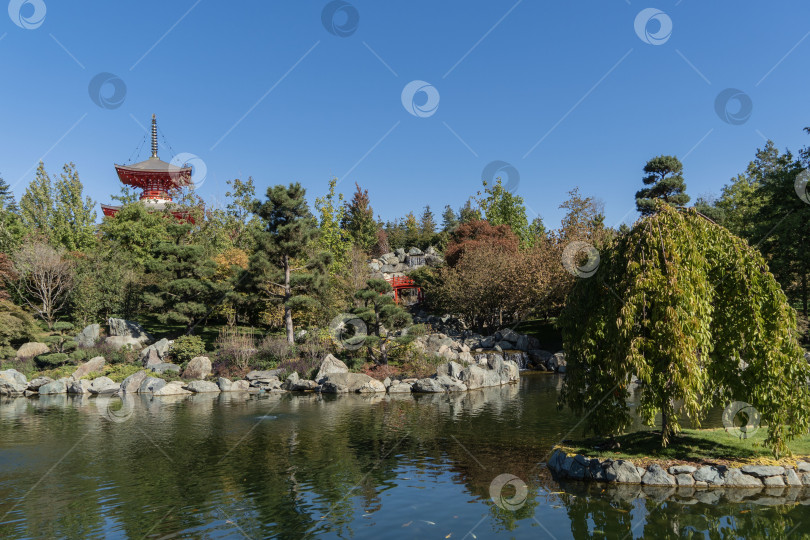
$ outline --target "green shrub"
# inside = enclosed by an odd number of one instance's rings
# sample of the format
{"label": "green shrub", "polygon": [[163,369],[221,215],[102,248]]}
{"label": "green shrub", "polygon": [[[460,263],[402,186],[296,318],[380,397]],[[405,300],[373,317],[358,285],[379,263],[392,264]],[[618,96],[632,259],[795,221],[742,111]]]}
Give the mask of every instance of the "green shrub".
{"label": "green shrub", "polygon": [[37,356],[35,360],[38,366],[44,369],[47,369],[61,366],[68,362],[70,358],[66,353],[49,353]]}
{"label": "green shrub", "polygon": [[199,336],[189,335],[185,335],[176,339],[172,345],[170,350],[170,354],[175,361],[180,364],[185,364],[193,358],[202,355],[206,352],[204,343]]}
{"label": "green shrub", "polygon": [[57,335],[53,335],[49,336],[46,336],[40,340],[40,341],[49,345],[57,345],[61,343],[62,341],[62,337]]}
{"label": "green shrub", "polygon": [[0,300],[0,344],[5,344],[20,343],[34,340],[35,336],[38,332],[38,328],[32,316],[22,308],[7,300]]}
{"label": "green shrub", "polygon": [[71,359],[75,362],[82,362],[91,358],[96,355],[91,355],[92,351],[89,349],[82,349],[78,348],[78,349],[72,351],[69,355]]}
{"label": "green shrub", "polygon": [[61,345],[62,347],[63,352],[72,351],[78,348],[78,344],[76,341],[70,340],[65,342]]}
{"label": "green shrub", "polygon": [[62,321],[58,321],[53,325],[53,329],[61,333],[75,329],[72,323]]}
{"label": "green shrub", "polygon": [[4,359],[7,358],[12,359],[16,357],[16,350],[12,347],[8,345],[0,346],[0,359]]}

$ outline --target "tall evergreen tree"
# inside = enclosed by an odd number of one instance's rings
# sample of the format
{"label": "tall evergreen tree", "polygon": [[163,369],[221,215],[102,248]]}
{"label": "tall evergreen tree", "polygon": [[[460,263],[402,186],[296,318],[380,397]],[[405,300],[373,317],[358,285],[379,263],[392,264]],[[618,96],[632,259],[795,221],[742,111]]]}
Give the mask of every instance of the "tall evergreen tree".
{"label": "tall evergreen tree", "polygon": [[254,212],[267,223],[264,229],[256,233],[257,248],[249,262],[250,288],[262,297],[281,304],[284,310],[284,322],[288,344],[294,344],[293,310],[315,306],[317,302],[312,295],[322,289],[326,283],[327,268],[332,258],[326,251],[311,255],[311,249],[318,234],[317,221],[309,210],[305,198],[305,191],[298,182],[287,186],[279,185],[268,188],[265,201],[254,201]]}
{"label": "tall evergreen tree", "polygon": [[369,335],[364,339],[364,344],[370,357],[378,364],[383,365],[387,364],[390,353],[393,347],[405,345],[413,340],[413,335],[397,332],[403,330],[412,324],[412,318],[405,309],[395,303],[393,297],[388,294],[392,291],[392,287],[387,281],[380,279],[371,279],[366,282],[366,287],[356,293],[355,297],[364,304],[361,307],[354,309],[354,313],[366,324]]}
{"label": "tall evergreen tree", "polygon": [[51,244],[54,239],[54,197],[52,181],[45,169],[44,163],[40,161],[34,178],[27,188],[20,200],[21,217],[26,227],[31,230],[35,230]]}
{"label": "tall evergreen tree", "polygon": [[55,184],[54,217],[54,231],[57,236],[55,240],[69,251],[76,251],[85,249],[93,245],[94,241],[96,214],[94,209],[95,203],[90,197],[83,197],[83,187],[74,163],[63,165],[63,172]]}
{"label": "tall evergreen tree", "polygon": [[376,243],[376,235],[377,225],[374,219],[373,211],[367,190],[362,190],[356,182],[356,191],[351,200],[347,203],[345,212],[343,218],[343,228],[348,232],[353,243],[365,251],[369,251]]}
{"label": "tall evergreen tree", "polygon": [[18,213],[19,211],[17,204],[10,186],[6,182],[0,175],[0,211],[4,210],[13,213]]}
{"label": "tall evergreen tree", "polygon": [[655,202],[656,198],[672,206],[682,206],[689,202],[690,198],[685,192],[686,186],[682,173],[683,165],[676,157],[663,155],[650,159],[644,167],[645,175],[642,180],[645,185],[651,187],[643,188],[636,193],[636,203],[638,211],[645,216],[655,213],[657,207]]}
{"label": "tall evergreen tree", "polygon": [[526,245],[528,237],[528,221],[523,199],[519,196],[512,193],[503,186],[501,178],[497,178],[495,184],[489,185],[485,180],[483,197],[479,199],[479,206],[486,220],[493,226],[502,225],[508,225],[520,239],[522,244]]}
{"label": "tall evergreen tree", "polygon": [[444,211],[442,215],[442,232],[451,232],[458,224],[458,218],[455,212],[450,205],[446,205]]}
{"label": "tall evergreen tree", "polygon": [[319,224],[320,234],[318,238],[318,245],[321,250],[330,252],[333,260],[331,267],[332,274],[337,274],[344,271],[348,262],[351,244],[348,237],[348,232],[341,227],[346,208],[343,202],[343,194],[336,194],[337,178],[332,178],[329,183],[329,192],[323,197],[316,198],[315,207],[319,215]]}

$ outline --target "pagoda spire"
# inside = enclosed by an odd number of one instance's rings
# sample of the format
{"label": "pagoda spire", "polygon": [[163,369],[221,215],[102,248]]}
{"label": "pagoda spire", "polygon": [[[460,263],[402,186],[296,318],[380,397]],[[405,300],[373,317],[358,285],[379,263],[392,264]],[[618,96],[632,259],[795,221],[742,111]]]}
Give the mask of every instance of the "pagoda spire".
{"label": "pagoda spire", "polygon": [[156,114],[152,114],[152,120],[151,143],[152,153],[151,157],[154,158],[158,157],[157,153],[158,149],[157,135],[156,118]]}

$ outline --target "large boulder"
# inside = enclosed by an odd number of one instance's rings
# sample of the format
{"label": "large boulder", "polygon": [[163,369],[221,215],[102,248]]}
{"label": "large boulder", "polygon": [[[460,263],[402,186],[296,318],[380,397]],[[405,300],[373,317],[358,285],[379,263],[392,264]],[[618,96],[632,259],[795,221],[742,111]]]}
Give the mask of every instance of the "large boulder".
{"label": "large boulder", "polygon": [[272,370],[254,370],[248,373],[245,377],[247,381],[262,380],[264,379],[279,378],[283,371],[282,369],[276,369]]}
{"label": "large boulder", "polygon": [[565,353],[561,351],[556,353],[549,359],[548,364],[549,369],[557,372],[564,373],[566,366]]}
{"label": "large boulder", "polygon": [[672,486],[676,485],[676,479],[665,471],[659,464],[654,464],[649,466],[646,472],[641,479],[641,483],[645,485]]}
{"label": "large boulder", "polygon": [[446,391],[439,381],[435,379],[431,378],[425,378],[417,380],[412,387],[412,392],[419,393],[442,393]]}
{"label": "large boulder", "polygon": [[640,484],[642,479],[638,470],[633,463],[625,460],[618,460],[610,463],[605,469],[605,478],[610,482],[637,484]]}
{"label": "large boulder", "polygon": [[344,374],[349,372],[349,370],[345,363],[335,357],[331,354],[328,354],[322,361],[318,372],[314,380],[320,383],[326,376],[334,374]]}
{"label": "large boulder", "polygon": [[48,353],[50,350],[47,344],[39,342],[29,342],[24,344],[17,350],[16,357],[19,358],[31,358],[43,354]]}
{"label": "large boulder", "polygon": [[164,338],[143,349],[140,353],[140,360],[144,367],[149,367],[150,365],[162,362],[166,356],[169,350],[171,344],[168,339]]}
{"label": "large boulder", "polygon": [[184,388],[195,393],[219,393],[221,390],[217,384],[209,381],[200,380],[196,380],[189,383]]}
{"label": "large boulder", "polygon": [[210,359],[205,356],[198,356],[189,361],[182,375],[184,379],[195,379],[200,380],[204,379],[212,373],[212,365]]}
{"label": "large boulder", "polygon": [[67,391],[66,379],[61,379],[46,384],[40,387],[38,391],[40,395],[44,395],[65,394]]}
{"label": "large boulder", "polygon": [[7,369],[9,370],[0,371],[0,395],[15,395],[24,393],[28,388],[28,383],[26,377],[22,374],[13,369]]}
{"label": "large boulder", "polygon": [[75,340],[79,346],[86,347],[93,347],[100,338],[100,325],[96,323],[87,326],[80,332],[76,336]]}
{"label": "large boulder", "polygon": [[385,386],[379,381],[367,375],[360,373],[332,373],[325,376],[321,384],[321,391],[325,393],[352,393],[356,392],[367,393],[386,392]]}
{"label": "large boulder", "polygon": [[153,377],[148,377],[143,380],[137,392],[140,393],[153,393],[159,390],[166,385],[166,381],[162,379]]}
{"label": "large boulder", "polygon": [[221,392],[227,392],[232,390],[233,383],[230,379],[223,377],[219,377],[216,384]]}
{"label": "large boulder", "polygon": [[[27,387],[28,391],[38,391],[40,387],[53,381],[53,379],[49,377],[44,376],[40,376],[28,382]],[[0,378],[2,375],[0,372]]]}
{"label": "large boulder", "polygon": [[250,383],[246,380],[239,380],[233,382],[231,387],[231,391],[250,391]]}
{"label": "large boulder", "polygon": [[113,349],[118,350],[128,347],[134,350],[142,349],[143,343],[140,339],[127,336],[108,336],[105,340],[105,344]]}
{"label": "large boulder", "polygon": [[163,362],[158,364],[150,366],[149,370],[155,373],[162,374],[168,372],[180,373],[181,367],[175,364],[166,362]]}
{"label": "large boulder", "polygon": [[387,389],[388,393],[392,394],[407,393],[412,393],[412,385],[401,381],[392,381],[391,385]]}
{"label": "large boulder", "polygon": [[487,370],[481,367],[474,365],[470,365],[463,369],[459,377],[458,377],[470,390],[485,387],[487,382]]}
{"label": "large boulder", "polygon": [[782,476],[785,472],[785,468],[781,466],[752,465],[748,465],[741,468],[742,472],[746,474],[756,476],[761,478],[775,476]]}
{"label": "large boulder", "polygon": [[67,386],[67,393],[81,395],[90,393],[91,381],[86,379],[82,379],[78,380],[72,380]]}
{"label": "large boulder", "polygon": [[149,377],[146,371],[142,370],[128,377],[122,382],[120,386],[120,390],[124,393],[136,393],[139,389],[145,380]]}
{"label": "large boulder", "polygon": [[75,370],[71,376],[72,378],[77,380],[93,372],[100,372],[105,364],[105,358],[101,356],[97,356],[82,364]]}
{"label": "large boulder", "polygon": [[184,383],[180,381],[173,381],[166,384],[159,389],[153,392],[153,396],[162,396],[185,395],[190,395],[192,392],[183,388]]}
{"label": "large boulder", "polygon": [[120,388],[120,384],[113,381],[107,377],[103,376],[93,380],[89,388],[90,393],[95,394],[112,394],[117,393]]}
{"label": "large boulder", "polygon": [[139,341],[143,345],[152,340],[151,337],[143,328],[140,324],[122,319],[118,318],[109,318],[107,322],[109,327],[109,335],[116,337],[128,337]]}
{"label": "large boulder", "polygon": [[464,370],[463,366],[455,362],[451,361],[446,363],[439,365],[437,369],[437,375],[441,376],[442,375],[450,377],[457,379],[461,378],[462,371]]}
{"label": "large boulder", "polygon": [[436,380],[442,387],[445,391],[450,392],[458,392],[467,391],[467,386],[462,382],[456,378],[445,375],[437,375]]}
{"label": "large boulder", "polygon": [[697,469],[693,475],[696,482],[704,482],[709,485],[722,486],[725,482],[723,476],[725,469],[706,465]]}
{"label": "large boulder", "polygon": [[500,383],[504,384],[520,380],[519,379],[519,368],[516,362],[509,360],[502,363],[498,373],[500,377]]}
{"label": "large boulder", "polygon": [[734,468],[730,468],[723,473],[724,485],[732,487],[762,487],[762,481],[754,476],[745,474],[739,469]]}

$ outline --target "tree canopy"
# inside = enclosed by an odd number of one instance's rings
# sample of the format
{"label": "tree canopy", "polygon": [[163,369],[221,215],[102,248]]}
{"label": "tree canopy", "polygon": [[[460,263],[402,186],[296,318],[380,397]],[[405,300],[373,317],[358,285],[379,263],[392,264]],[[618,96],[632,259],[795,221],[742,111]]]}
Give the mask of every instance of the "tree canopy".
{"label": "tree canopy", "polygon": [[636,202],[638,211],[645,216],[654,212],[659,206],[655,200],[659,200],[673,206],[682,206],[689,202],[690,198],[685,192],[686,186],[682,173],[683,169],[682,163],[674,156],[662,155],[649,160],[643,169],[646,174],[642,179],[645,186],[650,186],[639,190],[636,194]]}
{"label": "tree canopy", "polygon": [[692,210],[678,211],[662,203],[655,214],[637,223],[630,232],[615,239],[601,257],[601,264],[593,277],[577,281],[559,321],[567,353],[568,371],[560,401],[579,413],[588,412],[588,428],[599,435],[617,434],[632,425],[628,401],[633,375],[641,382],[638,414],[651,426],[661,414],[663,445],[677,433],[684,417],[697,425],[710,407],[741,400],[755,407],[769,431],[766,441],[777,454],[785,454],[788,439],[807,432],[810,397],[807,381],[810,371],[796,336],[796,315],[761,255],[742,240]]}

